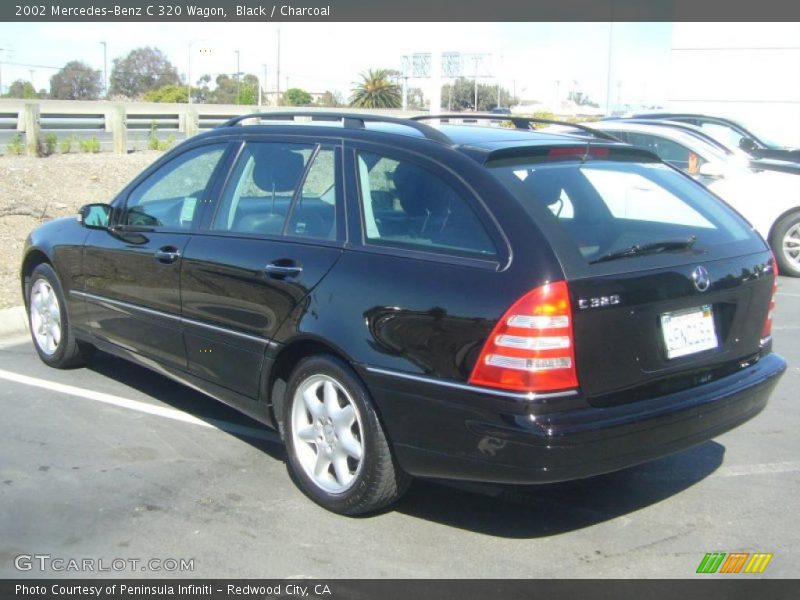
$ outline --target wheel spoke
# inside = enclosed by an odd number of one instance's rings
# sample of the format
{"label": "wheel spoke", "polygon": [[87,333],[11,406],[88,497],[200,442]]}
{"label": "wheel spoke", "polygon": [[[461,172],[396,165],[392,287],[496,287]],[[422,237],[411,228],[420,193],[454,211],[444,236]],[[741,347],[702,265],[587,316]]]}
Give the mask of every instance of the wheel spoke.
{"label": "wheel spoke", "polygon": [[350,428],[355,420],[355,412],[352,405],[348,404],[337,413],[333,418],[333,420],[336,425],[337,430],[341,436],[342,431],[349,431]]}
{"label": "wheel spoke", "polygon": [[348,455],[357,460],[360,460],[362,456],[362,444],[354,437],[349,430],[345,435],[340,435],[339,441],[343,449]]}
{"label": "wheel spoke", "polygon": [[317,439],[316,437],[316,433],[313,427],[310,425],[297,430],[297,435],[300,439],[308,443],[316,443]]}
{"label": "wheel spoke", "polygon": [[317,386],[309,387],[303,394],[304,403],[308,411],[314,419],[325,416],[325,407],[319,400],[316,394]]}
{"label": "wheel spoke", "polygon": [[338,396],[337,391],[332,382],[326,380],[323,386],[323,392],[324,404],[327,415],[333,419],[336,419],[341,410],[338,401]]}
{"label": "wheel spoke", "polygon": [[331,461],[322,451],[318,451],[315,464],[313,473],[316,478],[321,479],[329,479],[330,477],[328,471]]}
{"label": "wheel spoke", "polygon": [[347,485],[353,477],[349,468],[346,457],[342,454],[337,454],[333,460],[333,466],[336,474],[336,478],[341,485]]}
{"label": "wheel spoke", "polygon": [[53,346],[57,346],[60,340],[60,326],[56,323],[51,323],[48,332],[49,337],[53,340]]}

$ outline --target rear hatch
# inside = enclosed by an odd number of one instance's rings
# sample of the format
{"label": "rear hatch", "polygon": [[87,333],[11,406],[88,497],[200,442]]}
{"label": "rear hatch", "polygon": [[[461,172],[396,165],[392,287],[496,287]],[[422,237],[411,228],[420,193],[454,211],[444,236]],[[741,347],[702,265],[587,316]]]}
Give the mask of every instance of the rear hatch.
{"label": "rear hatch", "polygon": [[577,147],[558,147],[525,155],[515,148],[514,155],[494,155],[487,165],[525,207],[555,248],[567,279],[572,310],[575,359],[579,387],[593,406],[610,406],[674,392],[725,376],[758,359],[769,343],[768,316],[773,295],[774,267],[768,248],[745,220],[696,182],[647,153],[623,147],[584,145]]}

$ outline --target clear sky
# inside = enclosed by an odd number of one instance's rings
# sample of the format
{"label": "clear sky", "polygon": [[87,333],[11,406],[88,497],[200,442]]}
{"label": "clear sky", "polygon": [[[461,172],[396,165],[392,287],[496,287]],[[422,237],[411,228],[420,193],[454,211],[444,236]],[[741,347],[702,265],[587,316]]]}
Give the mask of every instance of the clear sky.
{"label": "clear sky", "polygon": [[[346,98],[359,72],[375,67],[400,68],[402,54],[437,51],[492,54],[492,74],[522,99],[552,102],[557,90],[561,98],[574,88],[584,92],[604,107],[608,80],[609,42],[611,38],[611,102],[632,103],[662,103],[666,100],[672,26],[667,23],[599,23],[285,23],[280,25],[280,51],[281,89],[285,89],[287,75],[291,86],[317,92],[336,89]],[[7,87],[14,79],[33,79],[36,88],[49,87],[49,77],[69,60],[81,60],[102,71],[104,53],[100,41],[107,41],[109,74],[114,59],[137,47],[149,45],[161,48],[185,77],[190,43],[192,80],[203,74],[235,73],[236,69],[236,50],[240,50],[241,70],[262,77],[267,64],[268,89],[275,90],[278,40],[278,26],[273,23],[1,23],[0,40],[3,86]],[[410,84],[425,88],[423,79]]]}

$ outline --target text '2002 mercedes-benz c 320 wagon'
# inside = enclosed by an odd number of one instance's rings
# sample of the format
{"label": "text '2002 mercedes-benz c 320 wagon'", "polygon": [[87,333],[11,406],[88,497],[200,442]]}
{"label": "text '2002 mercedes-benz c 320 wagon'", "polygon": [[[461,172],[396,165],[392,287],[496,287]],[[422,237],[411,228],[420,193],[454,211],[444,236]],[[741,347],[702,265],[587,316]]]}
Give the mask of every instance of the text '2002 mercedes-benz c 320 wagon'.
{"label": "text '2002 mercedes-benz c 320 wagon'", "polygon": [[295,112],[240,117],[178,145],[131,182],[111,203],[86,205],[78,217],[48,222],[29,234],[21,274],[34,344],[43,362],[58,368],[81,366],[95,348],[118,355],[198,388],[282,433],[290,469],[304,493],[329,510],[352,515],[384,508],[402,495],[412,476],[504,483],[549,483],[591,476],[635,465],[706,441],[759,413],[786,366],[770,349],[777,271],[767,245],[740,216],[696,182],[648,152],[598,136],[590,139],[525,130],[333,113],[298,120]]}

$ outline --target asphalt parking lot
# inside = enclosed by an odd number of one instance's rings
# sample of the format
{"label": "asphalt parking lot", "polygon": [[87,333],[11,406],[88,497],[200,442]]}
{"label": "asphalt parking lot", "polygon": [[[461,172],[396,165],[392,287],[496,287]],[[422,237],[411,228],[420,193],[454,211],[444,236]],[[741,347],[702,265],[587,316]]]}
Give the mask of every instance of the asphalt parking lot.
{"label": "asphalt parking lot", "polygon": [[0,578],[97,575],[48,570],[17,571],[16,556],[37,554],[66,559],[140,560],[193,559],[193,572],[142,571],[140,567],[102,574],[113,576],[265,577],[269,578],[426,577],[464,578],[691,577],[706,552],[767,552],[775,554],[764,574],[745,577],[797,577],[800,554],[800,524],[795,516],[800,487],[800,412],[797,389],[800,385],[800,281],[782,277],[774,329],[775,349],[786,357],[790,367],[764,412],[746,425],[689,451],[629,470],[592,479],[543,487],[468,486],[417,481],[397,508],[372,517],[351,519],[330,514],[306,499],[288,477],[277,436],[201,394],[110,356],[99,354],[91,368],[56,372],[40,363],[27,337],[0,341]]}

